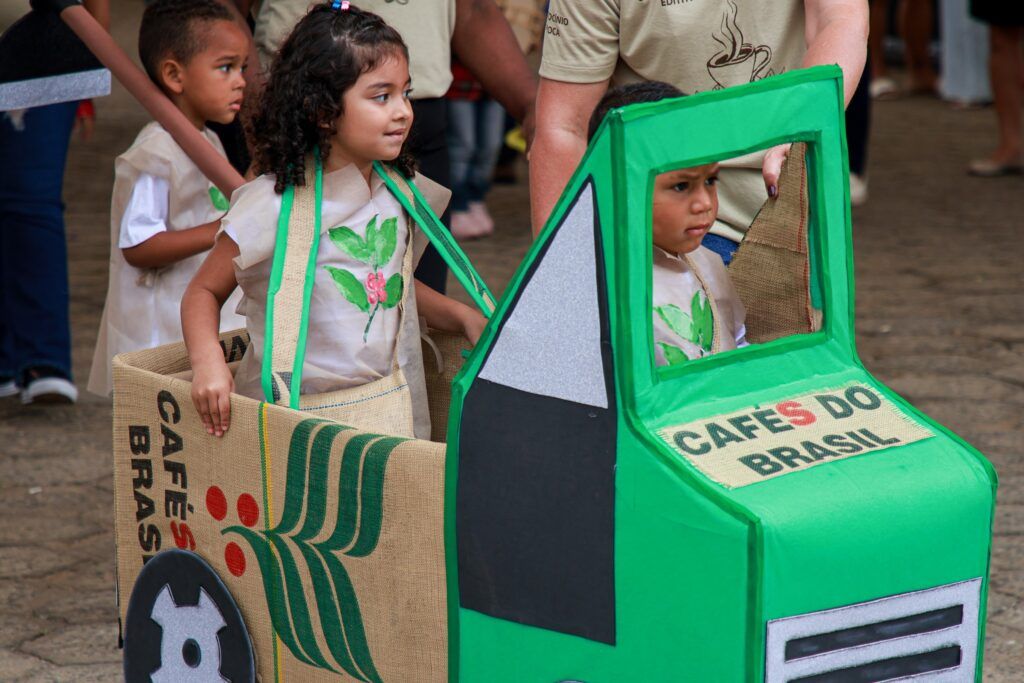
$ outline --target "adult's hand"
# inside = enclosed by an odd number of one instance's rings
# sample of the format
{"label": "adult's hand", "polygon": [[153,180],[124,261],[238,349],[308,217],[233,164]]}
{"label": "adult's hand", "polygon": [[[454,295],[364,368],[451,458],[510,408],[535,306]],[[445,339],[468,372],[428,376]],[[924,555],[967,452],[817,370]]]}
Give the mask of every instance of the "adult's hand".
{"label": "adult's hand", "polygon": [[535,237],[540,233],[557,201],[582,158],[587,146],[587,128],[592,112],[607,90],[608,80],[586,84],[570,83],[542,78],[537,97],[537,125],[535,143],[530,154],[530,186],[532,229]]}
{"label": "adult's hand", "polygon": [[462,63],[481,83],[486,91],[504,107],[508,113],[523,125],[528,145],[532,144],[533,112],[537,89],[536,79],[520,49],[510,26],[494,0],[456,0],[456,17],[452,40],[453,50]]}
{"label": "adult's hand", "polygon": [[778,184],[781,173],[782,167],[788,156],[792,143],[784,143],[769,149],[765,156],[762,167],[763,176],[767,193],[770,198],[775,199],[778,195]]}

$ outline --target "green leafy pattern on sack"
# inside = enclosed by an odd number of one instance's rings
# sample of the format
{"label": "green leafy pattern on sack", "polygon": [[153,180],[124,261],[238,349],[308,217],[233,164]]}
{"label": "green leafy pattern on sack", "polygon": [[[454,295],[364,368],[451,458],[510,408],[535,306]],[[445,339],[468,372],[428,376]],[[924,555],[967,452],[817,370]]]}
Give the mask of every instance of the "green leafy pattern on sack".
{"label": "green leafy pattern on sack", "polygon": [[[690,315],[674,304],[669,304],[654,307],[655,313],[675,335],[692,343],[701,349],[705,354],[710,353],[713,344],[714,324],[710,303],[700,290],[693,294]],[[681,348],[659,341],[659,346],[665,354],[668,364],[673,365],[685,362],[690,359]]]}
{"label": "green leafy pattern on sack", "polygon": [[366,225],[363,238],[348,226],[339,226],[328,230],[329,237],[334,245],[351,258],[368,265],[371,270],[364,284],[349,270],[332,266],[324,266],[344,298],[369,316],[363,335],[365,344],[372,323],[379,309],[392,309],[401,302],[404,289],[404,282],[401,273],[396,273],[386,280],[380,268],[390,262],[397,247],[397,217],[386,218],[378,229],[377,222],[378,216],[374,215]]}
{"label": "green leafy pattern on sack", "polygon": [[212,185],[209,189],[209,194],[213,207],[219,211],[227,211],[230,205],[229,201],[220,189]]}
{"label": "green leafy pattern on sack", "polygon": [[[384,479],[387,463],[396,446],[407,439],[371,434],[356,434],[345,444],[335,487],[328,479],[332,449],[337,435],[351,428],[313,418],[297,424],[292,434],[288,453],[284,508],[278,525],[259,532],[237,524],[224,529],[221,534],[237,534],[250,546],[259,566],[273,630],[298,661],[339,674],[339,669],[357,680],[369,683],[382,683],[368,645],[358,597],[341,557],[363,558],[372,554],[379,542],[383,520]],[[311,596],[304,588],[300,566],[304,567],[312,582]],[[320,650],[314,624],[319,623],[328,652]],[[333,520],[327,517],[328,499],[339,501]]]}

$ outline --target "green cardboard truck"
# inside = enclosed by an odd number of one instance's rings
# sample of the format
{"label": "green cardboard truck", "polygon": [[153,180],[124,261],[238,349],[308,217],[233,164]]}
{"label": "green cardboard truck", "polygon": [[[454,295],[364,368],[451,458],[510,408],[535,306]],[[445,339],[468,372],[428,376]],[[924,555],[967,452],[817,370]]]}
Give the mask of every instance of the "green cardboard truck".
{"label": "green cardboard truck", "polygon": [[[556,683],[939,681],[980,680],[996,475],[978,452],[884,386],[863,365],[855,349],[851,233],[840,70],[821,66],[736,88],[612,111],[596,135],[546,227],[498,303],[486,331],[451,383],[446,445],[367,435],[248,398],[232,402],[236,421],[222,443],[200,433],[168,455],[168,430],[180,430],[191,416],[182,350],[122,358],[115,367],[115,494],[118,499],[118,561],[129,680],[144,680],[148,672],[196,671],[198,652],[227,661],[225,632],[255,651],[222,680],[456,681],[471,683]],[[808,330],[676,366],[656,367],[652,331],[651,193],[654,175],[793,142],[802,150],[802,170],[793,177],[808,205],[791,247],[774,245],[775,262],[794,263],[807,299]],[[143,459],[157,455],[160,433],[167,458],[187,464],[194,510],[166,531],[140,497],[162,500],[173,480]],[[161,569],[161,558],[189,551],[212,568],[203,589],[174,587],[185,569]],[[456,247],[441,246],[475,299],[486,305],[486,289]],[[218,654],[187,633],[201,623],[222,634]],[[225,356],[236,359],[247,341],[240,335],[225,343]],[[200,443],[223,450],[223,462],[195,455]],[[153,530],[182,550],[154,552]],[[256,468],[239,477],[236,453],[250,457]],[[753,238],[741,248],[736,267],[759,248]],[[340,467],[336,490],[316,477]],[[230,593],[241,612],[222,606]]]}

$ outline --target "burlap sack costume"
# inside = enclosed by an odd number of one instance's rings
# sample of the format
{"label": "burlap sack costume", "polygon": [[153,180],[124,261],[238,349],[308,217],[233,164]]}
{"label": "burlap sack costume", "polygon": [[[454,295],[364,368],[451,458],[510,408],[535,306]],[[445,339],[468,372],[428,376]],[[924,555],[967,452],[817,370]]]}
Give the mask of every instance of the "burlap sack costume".
{"label": "burlap sack costume", "polygon": [[[206,256],[201,253],[160,269],[138,269],[127,263],[119,247],[122,219],[139,175],[144,174],[167,180],[170,187],[166,227],[169,231],[189,229],[219,219],[227,208],[227,201],[202,173],[161,125],[153,121],[142,129],[131,147],[115,161],[115,182],[111,203],[111,245],[108,293],[99,330],[88,387],[90,392],[106,395],[111,391],[111,360],[118,353],[135,351],[182,340],[180,304],[184,291]],[[245,320],[235,313],[241,294],[236,292],[222,308],[221,330],[226,331],[244,326]],[[215,134],[207,128],[203,135],[219,153],[224,154],[223,147]]]}
{"label": "burlap sack costume", "polygon": [[[188,358],[183,343],[116,357],[115,362],[114,456],[119,604],[123,621],[134,581],[146,560],[162,549],[176,546],[197,553],[214,568],[238,604],[253,642],[260,681],[447,681],[446,595],[443,520],[444,444],[397,436],[388,430],[366,431],[329,419],[240,396],[231,396],[232,425],[221,439],[207,435],[191,402]],[[453,335],[438,335],[425,347],[427,395],[436,438],[444,439],[451,380],[469,343]],[[406,192],[401,202],[432,240],[446,240],[419,191],[377,166],[393,193]],[[476,301],[493,301],[455,243],[436,242]],[[222,347],[229,366],[242,357],[250,340],[241,332],[222,336]]]}
{"label": "burlap sack costume", "polygon": [[[394,342],[387,344],[391,336],[375,336],[371,342],[392,347],[380,377],[372,381],[324,392],[310,393],[302,389],[311,305],[317,271],[332,269],[318,265],[322,234],[329,226],[321,225],[324,177],[319,160],[308,160],[305,186],[288,188],[283,195],[263,317],[263,351],[261,360],[253,352],[246,355],[240,371],[252,376],[238,383],[251,384],[257,370],[264,400],[333,419],[355,427],[409,437],[429,438],[430,424],[426,401],[413,282],[414,254],[411,220],[406,221],[410,229],[397,233],[396,219],[390,220],[392,242],[386,245],[387,220],[379,231],[373,220],[360,247],[389,251],[385,260],[400,262],[402,271],[392,276],[382,301],[362,302],[368,316],[363,343],[379,310],[398,309]],[[335,306],[341,306],[359,316],[359,310],[334,291]],[[364,287],[349,271],[341,272],[365,300]],[[326,331],[333,335],[359,333],[356,329]],[[319,287],[331,286],[325,273],[321,275]],[[359,346],[360,340],[348,337],[345,346]],[[350,239],[361,239],[356,233],[349,231]],[[362,327],[363,318],[357,317],[358,327]],[[383,319],[373,331],[379,331]]]}

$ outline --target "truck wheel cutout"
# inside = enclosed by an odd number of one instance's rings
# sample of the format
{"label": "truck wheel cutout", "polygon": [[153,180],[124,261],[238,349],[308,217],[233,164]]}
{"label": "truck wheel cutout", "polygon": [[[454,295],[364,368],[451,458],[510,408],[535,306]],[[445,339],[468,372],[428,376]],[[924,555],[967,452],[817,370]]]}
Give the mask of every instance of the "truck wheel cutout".
{"label": "truck wheel cutout", "polygon": [[[463,607],[503,619],[608,643],[615,643],[614,504],[616,425],[606,280],[593,182],[585,183],[528,279],[503,322],[480,374],[466,394],[460,432],[456,513],[460,601]],[[565,271],[579,274],[570,283],[559,277]]]}
{"label": "truck wheel cutout", "polygon": [[254,657],[250,638],[235,601],[214,571],[197,554],[175,549],[159,553],[146,563],[136,580],[128,606],[125,626],[124,672],[127,683],[193,681],[200,683],[249,683],[255,680]]}

